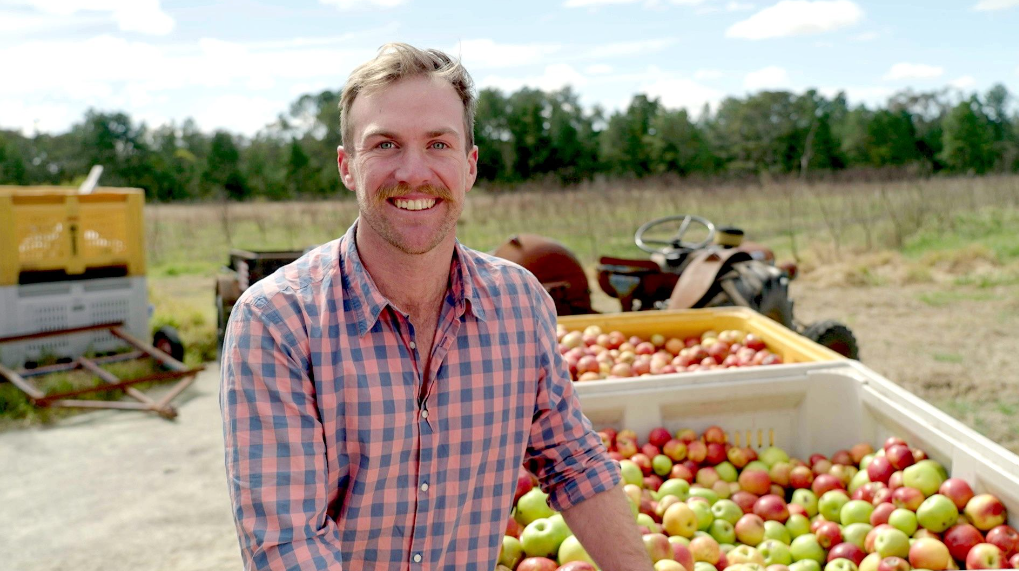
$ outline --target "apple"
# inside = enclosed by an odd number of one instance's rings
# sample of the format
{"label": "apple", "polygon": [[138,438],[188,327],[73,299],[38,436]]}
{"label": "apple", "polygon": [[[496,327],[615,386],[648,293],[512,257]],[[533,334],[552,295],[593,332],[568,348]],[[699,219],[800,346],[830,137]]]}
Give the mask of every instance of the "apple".
{"label": "apple", "polygon": [[689,468],[685,463],[676,462],[673,467],[669,475],[670,478],[682,479],[690,483],[692,483],[694,479],[694,471]]}
{"label": "apple", "polygon": [[887,502],[885,503],[881,503],[876,505],[871,513],[871,516],[869,522],[873,527],[883,523],[888,523],[889,515],[898,508],[892,503]]}
{"label": "apple", "polygon": [[883,503],[892,503],[892,498],[893,490],[888,487],[883,487],[878,489],[874,493],[874,497],[872,500],[873,505],[877,506]]}
{"label": "apple", "polygon": [[779,461],[772,465],[769,471],[769,477],[773,483],[783,487],[789,486],[789,477],[793,467],[793,465],[787,461]]}
{"label": "apple", "polygon": [[902,470],[914,464],[915,460],[911,451],[907,446],[900,444],[895,444],[885,449],[885,456],[891,465],[896,470]]}
{"label": "apple", "polygon": [[942,474],[943,469],[938,464],[931,460],[922,460],[902,470],[903,476],[903,486],[915,488],[922,492],[924,497],[928,497],[936,493],[946,478]]}
{"label": "apple", "polygon": [[674,496],[684,501],[689,497],[690,483],[683,479],[677,478],[671,478],[662,483],[657,492],[656,497],[660,499],[666,496]]}
{"label": "apple", "polygon": [[941,533],[956,523],[958,519],[959,513],[957,508],[952,500],[947,497],[940,494],[934,494],[929,497],[921,504],[916,513],[916,518],[920,526],[934,533]]}
{"label": "apple", "polygon": [[707,455],[707,446],[704,442],[697,440],[687,443],[687,458],[696,463],[699,463],[704,461]]}
{"label": "apple", "polygon": [[547,557],[556,555],[562,542],[568,537],[569,533],[564,526],[558,526],[548,518],[540,518],[528,524],[521,533],[520,542],[524,552],[529,557]]}
{"label": "apple", "polygon": [[687,571],[683,565],[671,559],[663,559],[654,563],[654,571]]}
{"label": "apple", "polygon": [[943,540],[950,553],[955,560],[964,561],[967,554],[973,546],[984,542],[984,536],[977,528],[970,524],[966,523],[961,523],[951,527],[943,534]]}
{"label": "apple", "polygon": [[556,571],[598,571],[598,569],[592,562],[584,561],[572,561],[560,566]]}
{"label": "apple", "polygon": [[764,559],[765,565],[790,565],[793,561],[792,554],[789,545],[774,539],[766,539],[757,546],[757,550]]}
{"label": "apple", "polygon": [[824,568],[824,571],[858,571],[857,565],[853,562],[844,558],[837,558],[827,563]]}
{"label": "apple", "polygon": [[765,520],[764,525],[765,532],[764,534],[765,540],[770,539],[775,539],[781,541],[787,545],[791,544],[792,536],[786,527],[780,522],[772,520]]}
{"label": "apple", "polygon": [[924,493],[914,487],[903,486],[895,489],[892,493],[892,503],[897,507],[907,509],[913,511],[917,510],[925,498]]}
{"label": "apple", "polygon": [[1012,569],[1019,569],[1019,553],[1013,555],[1008,561],[1009,564]]}
{"label": "apple", "polygon": [[688,545],[680,542],[679,539],[685,540],[685,538],[680,538],[677,536],[672,536],[669,539],[673,552],[673,559],[683,565],[686,570],[693,570],[695,565],[695,561],[692,554],[689,549]]}
{"label": "apple", "polygon": [[716,520],[723,520],[728,522],[733,525],[737,523],[744,513],[740,507],[736,503],[729,499],[720,499],[711,506],[710,510]]}
{"label": "apple", "polygon": [[656,562],[663,559],[673,559],[673,554],[672,547],[666,535],[659,533],[651,533],[642,535],[643,543],[648,554],[651,558],[652,562]]}
{"label": "apple", "polygon": [[895,556],[890,556],[888,557],[882,557],[877,567],[877,571],[910,571],[911,568],[907,560],[901,557]]}
{"label": "apple", "polygon": [[888,484],[890,478],[895,471],[890,462],[885,456],[875,456],[866,467],[866,471],[871,482],[879,482]]}
{"label": "apple", "polygon": [[794,561],[798,562],[807,559],[812,560],[819,564],[824,563],[826,558],[826,554],[824,549],[820,544],[814,535],[808,534],[797,537],[793,540],[790,546],[790,550]]}
{"label": "apple", "polygon": [[939,493],[951,499],[959,511],[963,510],[968,502],[975,495],[968,482],[960,478],[949,478],[943,482],[939,489]]}
{"label": "apple", "polygon": [[687,445],[681,440],[674,438],[672,438],[665,443],[662,447],[662,452],[674,462],[678,462],[684,460],[687,455]]}
{"label": "apple", "polygon": [[875,553],[876,549],[875,545],[877,536],[885,530],[890,529],[896,529],[888,524],[883,524],[876,526],[867,533],[864,542],[864,550],[869,553]]}
{"label": "apple", "polygon": [[819,498],[826,493],[833,490],[845,490],[845,485],[836,477],[828,473],[816,474],[812,484],[811,489]]}
{"label": "apple", "polygon": [[541,518],[547,518],[555,513],[547,504],[547,495],[539,488],[535,487],[521,496],[516,505],[516,509],[515,516],[518,523],[525,527],[532,522]]}
{"label": "apple", "polygon": [[786,521],[785,526],[789,533],[791,538],[794,539],[799,536],[811,533],[810,528],[810,521],[805,515],[797,514],[791,514],[788,520]]}
{"label": "apple", "polygon": [[1004,564],[1007,562],[1005,557],[1000,548],[995,545],[988,543],[979,543],[970,550],[965,559],[966,569],[1002,569]]}
{"label": "apple", "polygon": [[874,450],[872,446],[868,443],[860,443],[850,447],[850,453],[854,464],[859,465],[864,457],[870,454],[873,454]]}
{"label": "apple", "polygon": [[629,458],[629,460],[638,466],[641,471],[641,477],[649,475],[652,473],[652,469],[651,458],[642,452],[638,452]]}
{"label": "apple", "polygon": [[720,519],[714,519],[710,524],[707,531],[720,545],[733,544],[736,542],[736,537],[733,524],[726,520]]}
{"label": "apple", "polygon": [[534,476],[524,468],[522,466],[519,470],[516,489],[514,496],[513,502],[514,506],[522,496],[533,488],[535,484]]}
{"label": "apple", "polygon": [[996,527],[1005,523],[1006,514],[1004,505],[998,498],[990,494],[980,494],[975,496],[969,501],[964,509],[964,512],[968,520],[978,529],[982,531],[988,531]]}
{"label": "apple", "polygon": [[869,553],[863,560],[859,565],[859,571],[877,571],[879,565],[881,561],[880,555],[876,553]]}
{"label": "apple", "polygon": [[902,439],[896,436],[889,436],[883,445],[883,451],[887,452],[888,448],[894,445],[907,445],[907,443]]}
{"label": "apple", "polygon": [[738,481],[742,490],[761,496],[770,493],[771,481],[768,471],[745,469],[739,474]]}
{"label": "apple", "polygon": [[952,563],[952,559],[948,549],[941,541],[931,538],[921,538],[915,540],[910,547],[908,555],[909,562],[914,568],[927,569],[933,571],[943,571],[949,568]]}
{"label": "apple", "polygon": [[809,467],[803,466],[794,466],[790,472],[789,477],[789,485],[797,489],[807,489],[811,488],[814,478],[814,473]]}
{"label": "apple", "polygon": [[865,541],[867,534],[875,527],[865,523],[854,523],[843,527],[842,529],[843,543],[851,543],[858,546],[863,549],[865,545]]}
{"label": "apple", "polygon": [[908,557],[909,547],[909,537],[901,531],[892,527],[889,527],[878,532],[875,537],[874,546],[874,550],[884,558],[890,557],[894,556],[904,558]]}
{"label": "apple", "polygon": [[732,463],[728,461],[723,461],[714,467],[720,478],[727,483],[736,482],[738,481],[738,471]]}
{"label": "apple", "polygon": [[[711,503],[704,501],[695,501],[697,500],[696,496],[688,499],[687,503],[693,511],[697,519],[697,527],[698,531],[707,531],[714,517],[710,510]],[[698,491],[695,489],[691,491]]]}
{"label": "apple", "polygon": [[523,558],[524,552],[520,541],[514,537],[503,535],[502,542],[498,558],[498,564],[504,565],[513,570]]}
{"label": "apple", "polygon": [[853,543],[843,542],[832,547],[829,551],[827,557],[827,563],[837,559],[841,558],[851,561],[858,566],[868,554],[859,546]]}
{"label": "apple", "polygon": [[676,535],[688,538],[693,537],[698,528],[697,516],[691,507],[685,503],[681,502],[672,505],[666,510],[662,517],[662,526],[669,535]]}
{"label": "apple", "polygon": [[636,439],[621,434],[616,436],[616,451],[624,458],[629,458],[636,454],[639,450]]}
{"label": "apple", "polygon": [[733,493],[730,499],[742,509],[744,513],[753,513],[753,506],[759,498],[759,496],[744,490],[740,490]]}
{"label": "apple", "polygon": [[[847,489],[858,472],[857,468],[853,466],[839,464],[835,464],[829,469],[828,473],[836,477]],[[862,480],[857,482],[862,483]]]}
{"label": "apple", "polygon": [[714,467],[708,466],[699,469],[696,475],[695,482],[700,485],[706,488],[711,488],[715,483],[721,479]]}
{"label": "apple", "polygon": [[847,504],[850,500],[848,494],[844,491],[839,489],[826,492],[818,498],[818,511],[827,521],[839,522],[840,513],[843,506]]}
{"label": "apple", "polygon": [[811,490],[804,488],[800,488],[793,491],[790,501],[791,504],[796,504],[803,507],[808,517],[812,517],[818,514],[818,500],[816,494]]}
{"label": "apple", "polygon": [[907,509],[901,508],[895,508],[889,515],[887,523],[893,527],[903,532],[908,536],[912,536],[917,531],[919,524],[916,513]]}
{"label": "apple", "polygon": [[872,500],[874,492],[881,487],[886,487],[882,482],[870,482],[868,472],[865,470],[858,470],[852,477],[848,486],[848,490],[852,499],[863,499],[869,502]]}
{"label": "apple", "polygon": [[522,560],[515,569],[515,571],[555,571],[559,568],[556,562],[546,557],[529,557]]}
{"label": "apple", "polygon": [[690,428],[685,428],[677,431],[674,437],[688,444],[693,441],[697,440],[697,432]]}
{"label": "apple", "polygon": [[673,466],[673,461],[669,456],[662,454],[658,454],[652,458],[652,469],[653,473],[661,477],[665,477],[670,474]]}
{"label": "apple", "polygon": [[752,457],[748,451],[748,448],[733,446],[727,452],[727,459],[737,468],[743,468],[750,462]]}
{"label": "apple", "polygon": [[558,561],[560,565],[565,565],[574,562],[581,563],[579,562],[594,564],[593,560],[582,545],[576,536],[570,534],[561,544],[558,551]]}
{"label": "apple", "polygon": [[789,571],[822,571],[819,562],[812,559],[805,559],[797,561],[788,566]]}
{"label": "apple", "polygon": [[811,464],[811,469],[814,471],[815,475],[828,474],[831,470],[834,465],[830,460],[826,459],[820,459]]}
{"label": "apple", "polygon": [[708,535],[703,535],[695,537],[691,540],[689,548],[696,561],[702,561],[714,565],[718,563],[721,556],[720,546],[715,539]]}
{"label": "apple", "polygon": [[662,477],[656,474],[652,474],[643,478],[643,488],[650,491],[657,491],[663,482]]}
{"label": "apple", "polygon": [[825,521],[817,527],[814,533],[820,545],[826,550],[838,544],[843,542],[840,528],[838,524],[832,521]]}
{"label": "apple", "polygon": [[656,427],[649,430],[648,443],[660,449],[662,449],[667,442],[673,438],[670,431],[663,427]]}
{"label": "apple", "polygon": [[1006,558],[1010,558],[1017,553],[1019,553],[1019,532],[1008,525],[999,525],[988,531],[985,538],[985,542],[998,546],[1006,556]]}
{"label": "apple", "polygon": [[863,500],[850,500],[841,507],[839,514],[839,522],[843,525],[848,525],[854,523],[869,523],[874,507],[871,503]]}
{"label": "apple", "polygon": [[749,546],[756,546],[765,539],[765,535],[764,520],[759,516],[755,514],[745,514],[735,524],[734,528],[738,541]]}
{"label": "apple", "polygon": [[902,477],[902,471],[894,471],[890,477],[887,484],[889,488],[893,490],[903,486]]}
{"label": "apple", "polygon": [[761,497],[756,501],[753,508],[753,512],[765,520],[771,520],[783,523],[789,518],[789,512],[785,501],[781,496],[773,494],[769,494]]}

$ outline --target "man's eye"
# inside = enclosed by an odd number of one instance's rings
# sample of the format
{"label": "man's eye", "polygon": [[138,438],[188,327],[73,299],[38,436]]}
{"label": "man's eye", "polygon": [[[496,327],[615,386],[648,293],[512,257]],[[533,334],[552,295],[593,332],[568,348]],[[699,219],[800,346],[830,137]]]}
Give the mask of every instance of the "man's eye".
{"label": "man's eye", "polygon": [[394,143],[390,141],[379,143],[378,148],[386,150],[391,149],[395,147]]}
{"label": "man's eye", "polygon": [[433,148],[442,149],[448,149],[449,145],[444,142],[438,141],[432,144]]}

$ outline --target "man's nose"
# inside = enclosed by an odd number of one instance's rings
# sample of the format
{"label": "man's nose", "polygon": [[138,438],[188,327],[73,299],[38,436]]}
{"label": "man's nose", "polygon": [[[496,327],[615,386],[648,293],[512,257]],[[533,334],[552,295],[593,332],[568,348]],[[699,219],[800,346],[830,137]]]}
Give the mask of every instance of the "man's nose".
{"label": "man's nose", "polygon": [[428,158],[423,150],[409,149],[402,153],[400,162],[396,170],[395,175],[397,182],[405,184],[413,188],[433,182],[432,178],[433,174],[429,164]]}

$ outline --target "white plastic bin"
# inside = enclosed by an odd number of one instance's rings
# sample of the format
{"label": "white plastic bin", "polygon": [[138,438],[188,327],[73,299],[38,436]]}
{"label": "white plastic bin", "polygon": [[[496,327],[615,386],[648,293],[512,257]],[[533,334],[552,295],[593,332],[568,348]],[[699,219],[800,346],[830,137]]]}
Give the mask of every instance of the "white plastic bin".
{"label": "white plastic bin", "polygon": [[675,376],[649,377],[638,383],[592,382],[575,384],[584,412],[596,427],[630,428],[644,440],[651,429],[661,425],[672,432],[689,427],[700,432],[714,424],[726,430],[731,441],[761,449],[772,444],[785,450],[791,455],[805,459],[812,453],[830,454],[864,441],[878,448],[888,436],[900,436],[912,447],[918,447],[947,468],[952,476],[964,478],[977,493],[986,492],[998,496],[1009,511],[1009,524],[1019,528],[1019,457],[858,362],[849,360],[782,367],[762,367],[684,374],[681,379]]}

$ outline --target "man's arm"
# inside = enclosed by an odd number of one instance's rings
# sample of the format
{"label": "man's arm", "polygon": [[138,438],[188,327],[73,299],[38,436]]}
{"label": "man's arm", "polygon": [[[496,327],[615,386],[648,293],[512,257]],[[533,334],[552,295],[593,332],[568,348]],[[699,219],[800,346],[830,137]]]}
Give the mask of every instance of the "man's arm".
{"label": "man's arm", "polygon": [[653,571],[653,563],[645,548],[621,484],[614,488],[600,493],[563,511],[562,514],[567,524],[602,571]]}
{"label": "man's arm", "polygon": [[230,495],[245,571],[343,571],[337,524],[326,515],[327,502],[325,454],[322,426],[318,419],[312,381],[306,372],[307,363],[301,363],[284,340],[285,320],[275,313],[276,319],[268,319],[248,301],[235,306],[223,345],[221,404],[224,426],[226,465]]}

